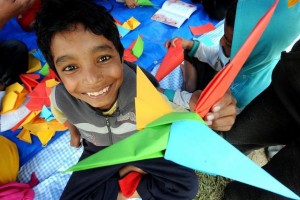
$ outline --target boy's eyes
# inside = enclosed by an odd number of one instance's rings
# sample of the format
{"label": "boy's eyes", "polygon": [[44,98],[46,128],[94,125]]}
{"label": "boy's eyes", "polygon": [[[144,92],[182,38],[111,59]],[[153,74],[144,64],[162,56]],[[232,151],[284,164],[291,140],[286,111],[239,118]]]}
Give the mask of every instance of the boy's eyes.
{"label": "boy's eyes", "polygon": [[77,69],[77,67],[73,65],[70,65],[66,67],[62,70],[65,71],[71,71]]}
{"label": "boy's eyes", "polygon": [[101,56],[98,60],[98,62],[103,62],[107,61],[111,59],[111,56]]}
{"label": "boy's eyes", "polygon": [[[63,71],[69,72],[74,70],[78,68],[76,65],[70,65],[66,66],[64,69],[63,67]],[[98,58],[97,62],[105,62],[110,60],[111,58],[111,56],[102,56]]]}

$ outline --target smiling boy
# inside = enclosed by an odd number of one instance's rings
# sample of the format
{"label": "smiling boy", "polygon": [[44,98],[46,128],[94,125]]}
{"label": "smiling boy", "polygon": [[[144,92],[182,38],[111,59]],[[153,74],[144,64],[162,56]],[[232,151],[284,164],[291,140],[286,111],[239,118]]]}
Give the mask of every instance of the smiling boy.
{"label": "smiling boy", "polygon": [[[52,110],[58,120],[69,123],[77,129],[83,139],[84,151],[80,159],[81,160],[137,132],[136,125],[134,99],[136,95],[136,73],[123,62],[123,47],[119,38],[119,34],[113,19],[104,8],[86,0],[47,1],[36,19],[35,27],[38,40],[38,45],[50,66],[55,70],[61,79],[62,83],[55,87],[51,95]],[[196,195],[198,188],[198,182],[194,171],[166,160],[158,158],[81,171],[73,173],[60,199],[126,199],[119,189],[118,181],[129,172],[136,171],[143,174],[142,178],[136,190],[131,196],[132,198],[155,199],[190,200]]]}

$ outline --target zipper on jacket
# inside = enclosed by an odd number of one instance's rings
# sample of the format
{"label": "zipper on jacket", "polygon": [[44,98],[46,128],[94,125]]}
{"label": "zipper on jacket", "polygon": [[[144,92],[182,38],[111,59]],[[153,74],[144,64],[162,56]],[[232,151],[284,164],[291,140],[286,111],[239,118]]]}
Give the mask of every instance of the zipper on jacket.
{"label": "zipper on jacket", "polygon": [[106,125],[108,129],[109,133],[108,131],[109,136],[110,144],[113,144],[113,137],[110,126],[109,118],[107,117],[105,117],[106,121]]}

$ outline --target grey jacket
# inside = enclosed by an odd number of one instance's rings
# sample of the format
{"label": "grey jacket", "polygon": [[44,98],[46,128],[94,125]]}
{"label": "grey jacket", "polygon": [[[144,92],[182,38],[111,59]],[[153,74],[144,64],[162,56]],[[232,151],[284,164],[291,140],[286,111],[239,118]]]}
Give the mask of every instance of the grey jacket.
{"label": "grey jacket", "polygon": [[135,106],[134,99],[136,95],[136,73],[125,64],[123,68],[124,74],[123,82],[119,90],[118,100],[117,98],[118,105],[117,109],[111,116],[104,116],[100,110],[92,107],[86,103],[71,96],[66,90],[63,84],[60,84],[55,87],[52,92],[51,99],[52,106],[61,111],[66,117],[68,121],[77,127],[83,138],[97,146],[108,146],[137,132],[136,127]]}

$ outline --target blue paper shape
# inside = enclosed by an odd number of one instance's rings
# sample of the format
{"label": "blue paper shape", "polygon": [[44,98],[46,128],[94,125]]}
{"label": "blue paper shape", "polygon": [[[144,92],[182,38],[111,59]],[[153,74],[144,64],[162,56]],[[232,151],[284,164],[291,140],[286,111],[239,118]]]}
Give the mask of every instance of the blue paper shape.
{"label": "blue paper shape", "polygon": [[[289,8],[288,5],[287,0],[280,0],[270,22],[241,70],[231,86],[232,94],[237,99],[237,105],[241,110],[246,106],[258,95],[268,87],[271,82],[272,71],[280,59],[281,53],[283,51],[299,36],[300,30],[300,3],[295,4],[293,7]],[[261,17],[270,7],[274,2],[274,0],[266,0],[262,1],[254,0],[239,0],[236,13],[231,53],[231,58],[233,58],[243,44],[257,22]]]}
{"label": "blue paper shape", "polygon": [[50,109],[49,109],[45,106],[43,106],[43,107],[40,114],[40,118],[44,118],[46,121],[50,121],[54,119],[54,117]]}
{"label": "blue paper shape", "polygon": [[121,36],[122,37],[123,37],[130,32],[130,30],[118,24],[117,25],[117,26],[119,33]]}
{"label": "blue paper shape", "polygon": [[165,159],[170,160],[181,165],[209,174],[219,175],[225,177],[247,184],[273,192],[293,199],[300,199],[297,195],[277,180],[255,163],[229,143],[212,130],[206,125],[200,122],[188,120],[174,122],[172,125],[166,152],[165,153]]}
{"label": "blue paper shape", "polygon": [[42,64],[43,66],[46,62],[46,61],[43,55],[43,54],[40,49],[36,48],[38,49],[34,49],[36,50],[32,52],[32,56],[33,54]]}

